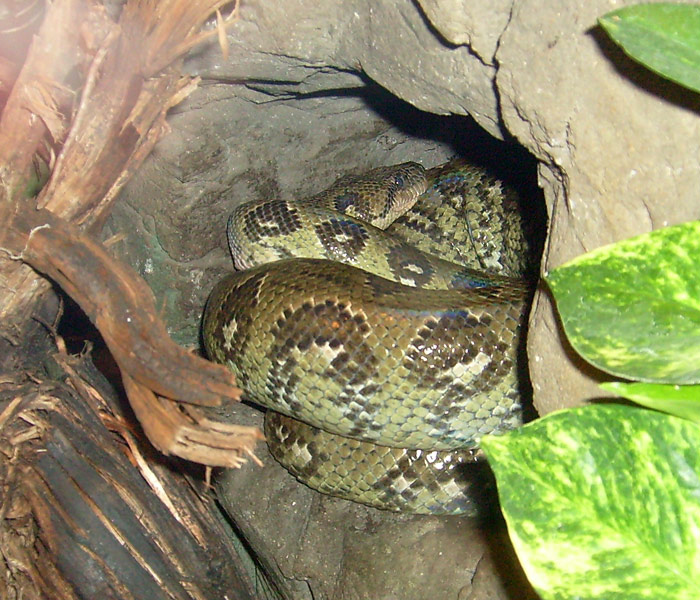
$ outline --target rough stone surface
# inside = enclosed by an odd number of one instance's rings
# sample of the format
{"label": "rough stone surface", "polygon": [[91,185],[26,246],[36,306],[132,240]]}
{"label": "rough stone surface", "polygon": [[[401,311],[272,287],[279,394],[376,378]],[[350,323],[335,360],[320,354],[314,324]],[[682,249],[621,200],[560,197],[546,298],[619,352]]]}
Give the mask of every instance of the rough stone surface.
{"label": "rough stone surface", "polygon": [[[499,67],[497,82],[506,128],[527,146],[540,161],[540,178],[550,216],[550,233],[542,270],[549,270],[582,253],[596,247],[661,227],[700,218],[700,206],[695,199],[700,181],[697,167],[700,101],[686,91],[650,73],[628,59],[596,28],[596,17],[629,2],[564,2],[551,11],[543,11],[540,3],[526,0],[514,3],[513,16],[503,36],[496,57]],[[542,413],[603,395],[595,385],[604,376],[582,365],[561,340],[561,334],[548,294],[539,295],[531,319],[529,353],[536,405]]]}
{"label": "rough stone surface", "polygon": [[[468,114],[493,135],[502,137],[496,97],[493,88],[495,70],[492,64],[495,41],[508,15],[508,4],[501,0],[487,18],[479,18],[488,11],[483,9],[469,21],[475,22],[473,35],[479,42],[479,56],[471,48],[448,41],[454,37],[454,27],[441,34],[430,23],[418,5],[408,0],[388,2],[329,0],[314,2],[307,0],[288,0],[283,3],[263,2],[244,2],[241,11],[242,19],[229,36],[231,60],[224,65],[216,52],[201,53],[191,63],[191,68],[202,76],[231,82],[254,80],[250,83],[271,93],[310,93],[361,85],[363,80],[357,75],[369,78],[419,109],[439,114]],[[449,13],[434,6],[429,10],[439,27],[450,22]],[[456,14],[461,15],[460,3],[455,2]]]}
{"label": "rough stone surface", "polygon": [[[216,45],[197,50],[186,64],[189,71],[203,77],[200,89],[171,115],[172,130],[124,194],[105,233],[124,232],[127,238],[113,249],[148,277],[176,340],[195,346],[203,303],[215,280],[231,268],[224,235],[225,218],[237,202],[260,196],[302,197],[320,190],[340,175],[374,166],[414,159],[430,167],[457,153],[480,157],[505,176],[513,163],[501,155],[503,146],[475,133],[468,118],[433,115],[470,115],[490,135],[516,139],[538,159],[538,174],[549,215],[550,233],[543,264],[545,271],[598,246],[659,227],[700,218],[698,160],[699,100],[688,92],[646,72],[623,55],[596,26],[596,17],[632,1],[568,0],[548,5],[532,0],[500,0],[486,4],[471,0],[287,0],[242,0],[241,20],[230,29],[228,61]],[[522,583],[506,584],[517,568],[493,536],[469,520],[394,516],[318,496],[300,485],[274,465],[225,475],[219,488],[231,513],[292,598],[360,599],[419,598],[523,598]],[[600,396],[596,383],[604,376],[581,363],[564,341],[544,285],[531,314],[529,349],[535,403],[541,414]]]}
{"label": "rough stone surface", "polygon": [[486,3],[473,0],[422,0],[418,3],[437,32],[450,44],[467,46],[484,63],[491,66],[495,65],[494,59],[499,39],[509,20],[512,0],[496,0]]}

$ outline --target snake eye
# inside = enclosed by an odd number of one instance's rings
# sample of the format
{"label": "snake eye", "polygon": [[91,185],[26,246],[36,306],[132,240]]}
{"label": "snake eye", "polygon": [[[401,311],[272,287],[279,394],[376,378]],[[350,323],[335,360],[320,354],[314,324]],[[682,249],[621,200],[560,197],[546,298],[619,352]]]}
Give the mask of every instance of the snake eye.
{"label": "snake eye", "polygon": [[395,175],[394,177],[394,181],[393,182],[395,186],[400,188],[404,186],[405,182],[403,176],[399,175]]}

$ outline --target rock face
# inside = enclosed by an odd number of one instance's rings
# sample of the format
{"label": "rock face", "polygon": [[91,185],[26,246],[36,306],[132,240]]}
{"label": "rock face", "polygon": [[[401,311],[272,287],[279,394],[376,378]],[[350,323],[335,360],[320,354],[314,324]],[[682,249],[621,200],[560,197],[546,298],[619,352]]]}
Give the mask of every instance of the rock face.
{"label": "rock face", "polygon": [[[533,155],[549,218],[549,234],[542,265],[543,272],[595,247],[659,227],[700,218],[698,161],[699,103],[695,96],[649,73],[626,58],[596,26],[596,17],[630,2],[594,0],[587,2],[567,0],[548,6],[533,0],[500,0],[488,3],[465,0],[368,1],[354,0],[243,0],[239,21],[230,28],[228,61],[215,44],[197,51],[188,62],[188,69],[203,78],[199,91],[172,112],[172,131],[127,191],[110,224],[111,230],[128,232],[128,239],[117,249],[149,279],[179,342],[195,344],[202,305],[215,280],[231,267],[224,240],[225,218],[236,203],[255,196],[301,197],[320,190],[344,173],[413,159],[431,167],[458,153],[477,157],[502,175],[528,182],[517,174],[535,163],[513,168],[512,143],[515,139]],[[596,383],[603,376],[581,363],[563,341],[549,295],[543,286],[535,300],[528,343],[535,405],[541,414],[600,396]],[[317,584],[324,598],[432,598],[429,584],[415,593],[353,592],[327,583]],[[298,504],[302,519],[330,520],[310,515],[311,503]],[[458,598],[482,598],[488,592],[470,588]],[[446,551],[457,551],[452,541],[444,539]],[[443,596],[457,598],[461,585]],[[503,588],[494,597],[510,597]],[[500,144],[486,134],[509,141]]]}
{"label": "rock face", "polygon": [[[700,218],[700,207],[693,200],[698,185],[697,148],[694,143],[700,127],[697,98],[641,68],[626,57],[595,27],[596,17],[623,4],[599,1],[564,3],[553,14],[542,14],[538,2],[514,2],[511,22],[501,38],[497,59],[500,66],[495,83],[500,94],[504,124],[540,161],[539,174],[550,217],[549,239],[543,262],[543,272],[596,247],[661,227]],[[543,413],[601,395],[594,383],[599,375],[580,365],[563,343],[548,295],[539,295],[531,317],[529,352],[536,406]]]}

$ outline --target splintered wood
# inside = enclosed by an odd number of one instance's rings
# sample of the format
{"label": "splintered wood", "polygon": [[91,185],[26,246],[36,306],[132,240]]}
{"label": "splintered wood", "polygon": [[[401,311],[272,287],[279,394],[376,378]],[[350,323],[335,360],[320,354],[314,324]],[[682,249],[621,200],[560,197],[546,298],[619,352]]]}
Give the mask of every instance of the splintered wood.
{"label": "splintered wood", "polygon": [[[191,409],[183,410],[179,404],[212,406],[241,397],[232,375],[224,367],[207,362],[173,343],[157,313],[151,291],[137,273],[112,258],[101,244],[90,237],[103,223],[119,190],[167,130],[165,112],[195,89],[197,81],[179,74],[182,54],[206,38],[221,34],[222,28],[236,20],[237,5],[225,20],[218,14],[217,25],[209,31],[200,31],[205,21],[226,3],[222,0],[127,1],[117,22],[112,21],[101,6],[82,0],[58,0],[47,5],[45,18],[13,87],[0,120],[0,220],[8,225],[0,235],[0,286],[13,292],[0,298],[1,334],[18,340],[32,307],[50,286],[35,270],[61,286],[81,307],[101,333],[119,367],[130,402],[149,439],[160,451],[211,466],[241,466],[262,435],[258,429],[216,422]],[[52,173],[37,198],[24,197],[25,185],[37,156],[47,159]],[[85,75],[79,85],[74,81],[76,72]]]}

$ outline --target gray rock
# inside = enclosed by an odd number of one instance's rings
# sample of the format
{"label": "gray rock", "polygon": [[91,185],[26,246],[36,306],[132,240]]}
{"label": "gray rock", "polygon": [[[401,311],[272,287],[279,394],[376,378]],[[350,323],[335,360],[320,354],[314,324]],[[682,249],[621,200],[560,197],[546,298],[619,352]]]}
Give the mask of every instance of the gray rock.
{"label": "gray rock", "polygon": [[497,0],[487,3],[476,2],[472,0],[420,0],[419,4],[432,25],[447,42],[456,46],[466,46],[486,65],[495,66],[494,59],[500,36],[509,21],[513,3],[512,0]]}
{"label": "gray rock", "polygon": [[[499,66],[496,82],[500,94],[504,124],[540,161],[539,174],[550,217],[550,229],[543,269],[544,273],[585,251],[653,229],[700,218],[700,206],[695,200],[699,183],[697,138],[700,127],[698,97],[652,74],[627,58],[596,26],[597,17],[628,2],[566,2],[544,13],[540,3],[527,0],[515,3],[512,18],[504,33],[496,56]],[[541,414],[603,395],[596,385],[603,375],[581,363],[564,341],[548,295],[542,292],[536,300],[528,346],[536,405]]]}

